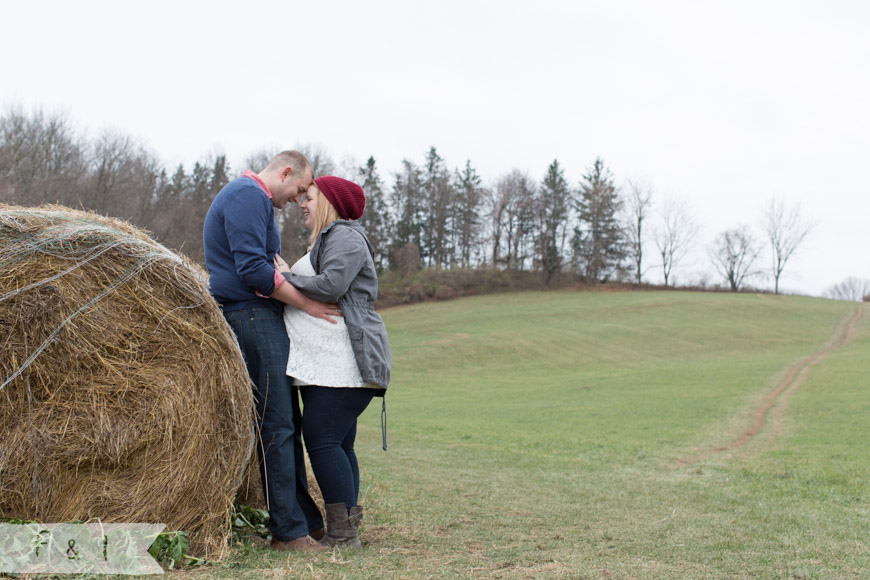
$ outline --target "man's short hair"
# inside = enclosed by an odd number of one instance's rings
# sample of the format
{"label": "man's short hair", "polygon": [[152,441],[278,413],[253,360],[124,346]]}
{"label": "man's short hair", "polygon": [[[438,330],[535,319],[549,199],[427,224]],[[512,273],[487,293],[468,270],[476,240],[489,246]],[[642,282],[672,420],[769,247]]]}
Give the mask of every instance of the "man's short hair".
{"label": "man's short hair", "polygon": [[266,169],[271,170],[279,170],[288,166],[292,168],[295,173],[303,174],[306,169],[311,170],[311,166],[308,160],[301,152],[294,150],[287,150],[275,155],[269,162]]}

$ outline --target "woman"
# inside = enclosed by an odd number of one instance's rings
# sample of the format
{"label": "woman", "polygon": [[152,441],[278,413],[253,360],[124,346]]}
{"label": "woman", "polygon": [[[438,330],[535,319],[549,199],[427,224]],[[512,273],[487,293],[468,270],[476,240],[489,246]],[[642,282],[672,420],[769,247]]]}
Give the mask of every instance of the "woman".
{"label": "woman", "polygon": [[359,490],[359,470],[354,448],[357,420],[374,396],[383,396],[389,383],[391,364],[389,344],[384,323],[374,309],[378,286],[372,247],[363,229],[357,222],[365,209],[365,195],[360,185],[338,177],[324,176],[313,181],[301,203],[306,228],[310,230],[309,251],[287,271],[286,263],[276,256],[276,264],[290,283],[309,297],[324,302],[337,302],[343,315],[336,324],[315,318],[292,306],[285,307],[285,323],[291,342],[287,373],[300,388],[303,404],[303,436],[315,476],[326,504],[327,532],[321,544],[360,547],[358,531],[363,509],[357,505]]}

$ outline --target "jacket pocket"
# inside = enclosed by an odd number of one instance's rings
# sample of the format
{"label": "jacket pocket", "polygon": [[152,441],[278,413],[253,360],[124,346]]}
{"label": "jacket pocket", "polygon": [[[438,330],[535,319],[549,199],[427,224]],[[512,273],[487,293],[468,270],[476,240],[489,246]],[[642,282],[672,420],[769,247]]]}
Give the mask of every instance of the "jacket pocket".
{"label": "jacket pocket", "polygon": [[353,352],[361,375],[364,380],[369,379],[371,374],[371,368],[365,334],[362,328],[346,321],[345,320]]}

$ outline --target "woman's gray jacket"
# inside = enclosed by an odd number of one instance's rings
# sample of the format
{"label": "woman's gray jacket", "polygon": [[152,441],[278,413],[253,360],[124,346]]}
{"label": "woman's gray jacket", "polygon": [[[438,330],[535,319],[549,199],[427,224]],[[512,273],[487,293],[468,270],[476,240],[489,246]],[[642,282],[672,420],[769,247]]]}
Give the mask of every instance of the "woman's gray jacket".
{"label": "woman's gray jacket", "polygon": [[374,309],[378,291],[378,281],[373,259],[373,249],[362,227],[356,221],[337,220],[322,230],[310,253],[310,259],[316,276],[302,276],[290,273],[284,273],[285,278],[308,297],[321,302],[337,302],[345,320],[356,360],[363,382],[376,384],[384,389],[378,394],[383,395],[389,383],[391,368],[391,356],[387,333],[382,318]]}

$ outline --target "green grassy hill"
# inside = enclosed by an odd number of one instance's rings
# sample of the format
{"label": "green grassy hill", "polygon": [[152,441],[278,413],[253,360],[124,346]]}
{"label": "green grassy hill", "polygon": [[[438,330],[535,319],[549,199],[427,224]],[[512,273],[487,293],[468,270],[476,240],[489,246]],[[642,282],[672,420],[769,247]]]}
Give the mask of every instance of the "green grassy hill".
{"label": "green grassy hill", "polygon": [[287,566],[304,578],[870,578],[870,389],[868,383],[870,330],[858,304],[803,297],[677,292],[562,292],[485,296],[385,310],[395,366],[388,398],[389,452],[380,451],[380,404],[373,404],[363,417],[358,444],[367,514],[363,529],[364,550],[307,564],[306,556],[280,563],[273,557],[253,566]]}

